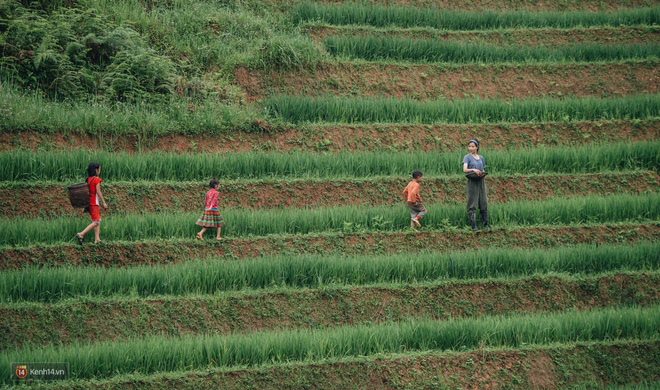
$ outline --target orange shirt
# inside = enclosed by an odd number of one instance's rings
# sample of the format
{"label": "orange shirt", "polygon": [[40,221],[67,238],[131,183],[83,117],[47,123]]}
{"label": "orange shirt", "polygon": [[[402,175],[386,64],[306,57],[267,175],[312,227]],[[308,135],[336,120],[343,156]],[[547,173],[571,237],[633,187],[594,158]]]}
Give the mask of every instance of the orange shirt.
{"label": "orange shirt", "polygon": [[419,187],[420,187],[419,183],[413,180],[406,187],[403,192],[405,198],[407,202],[413,203],[416,202],[421,201],[421,199],[419,193]]}

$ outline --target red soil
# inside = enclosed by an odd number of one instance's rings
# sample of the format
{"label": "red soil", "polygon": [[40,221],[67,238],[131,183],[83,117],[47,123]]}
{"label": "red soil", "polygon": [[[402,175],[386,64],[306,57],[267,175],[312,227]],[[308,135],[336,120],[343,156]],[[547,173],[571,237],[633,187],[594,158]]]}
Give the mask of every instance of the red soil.
{"label": "red soil", "polygon": [[26,345],[48,345],[55,339],[66,346],[74,342],[96,343],[108,340],[124,340],[130,337],[145,337],[166,334],[177,337],[204,334],[248,333],[298,328],[322,329],[331,327],[416,319],[428,319],[439,320],[519,313],[559,312],[616,306],[622,303],[646,306],[656,304],[660,298],[659,276],[642,274],[620,274],[611,276],[585,278],[576,281],[552,277],[529,277],[504,281],[479,282],[475,281],[450,282],[421,287],[406,286],[399,288],[365,287],[334,290],[305,290],[293,292],[242,293],[213,297],[154,299],[98,302],[67,302],[44,306],[0,307],[0,329],[8,330],[0,337],[0,345],[6,348],[21,348]]}
{"label": "red soil", "polygon": [[296,95],[317,96],[331,95],[380,97],[385,96],[423,100],[430,99],[495,98],[518,99],[549,96],[553,97],[620,96],[642,93],[657,94],[660,80],[660,68],[654,63],[641,63],[534,65],[488,66],[474,65],[442,67],[427,65],[354,64],[350,63],[322,64],[312,70],[276,71],[266,72],[237,68],[234,73],[236,81],[246,92],[246,98],[249,102],[265,98],[264,91],[271,95]]}
{"label": "red soil", "polygon": [[[224,389],[231,390],[251,388],[258,389],[371,389],[378,390],[451,388],[455,389],[552,389],[582,387],[582,386],[604,388],[610,385],[629,385],[645,381],[654,382],[660,380],[654,357],[660,355],[660,342],[655,341],[639,342],[594,343],[549,347],[524,347],[514,350],[494,350],[483,348],[474,351],[459,353],[426,352],[412,356],[361,358],[335,362],[287,364],[261,368],[245,368],[163,376],[86,383],[90,388],[153,389],[167,388],[188,389]],[[80,388],[81,384],[68,386],[64,384],[59,388]]]}
{"label": "red soil", "polygon": [[[233,208],[264,209],[286,207],[323,207],[343,205],[392,205],[401,203],[401,192],[409,180],[405,177],[387,180],[301,181],[266,183],[221,184],[219,188],[222,209]],[[652,171],[645,173],[558,175],[504,177],[488,176],[489,202],[504,202],[518,200],[540,200],[558,196],[567,197],[579,195],[624,193],[639,194],[656,190],[660,185],[660,176]],[[164,210],[185,211],[200,211],[206,189],[205,184],[192,184],[164,185],[160,183],[148,184],[123,184],[116,187],[109,181],[103,188],[105,198],[111,207],[102,213],[109,216],[115,213],[156,212]],[[0,213],[7,218],[69,215],[68,216],[82,215],[82,211],[71,207],[63,185],[42,185],[27,187],[0,187]],[[425,178],[422,188],[422,195],[426,203],[465,202],[465,178],[442,179]],[[242,196],[236,196],[238,186]],[[37,203],[46,207],[34,207]]]}
{"label": "red soil", "polygon": [[474,234],[462,231],[451,232],[389,233],[288,236],[239,239],[226,239],[221,242],[170,241],[139,243],[117,243],[107,242],[103,245],[89,245],[82,247],[71,245],[0,249],[0,270],[18,269],[29,266],[64,265],[95,265],[109,267],[123,267],[141,264],[159,264],[185,262],[191,259],[215,256],[227,256],[238,259],[286,253],[335,253],[354,254],[399,253],[414,247],[418,250],[430,249],[443,251],[465,249],[467,244],[472,248],[495,247],[552,247],[560,245],[595,243],[633,243],[642,240],[660,240],[660,226],[652,224],[631,225],[601,225],[585,227],[535,227],[507,230],[495,230],[491,233],[481,234],[477,240]]}
{"label": "red soil", "polygon": [[482,125],[362,125],[302,126],[274,133],[235,133],[224,135],[169,135],[158,137],[142,138],[135,135],[119,136],[111,140],[100,140],[92,135],[81,133],[53,133],[46,134],[30,131],[16,133],[0,132],[0,150],[14,150],[20,148],[32,150],[70,150],[81,149],[123,151],[132,153],[150,151],[174,153],[187,153],[246,152],[258,150],[283,151],[410,151],[417,150],[428,151],[465,149],[465,140],[476,137],[493,149],[539,146],[589,144],[595,142],[641,141],[658,139],[660,135],[660,120],[643,121],[609,121],[562,123],[557,122],[545,123]]}

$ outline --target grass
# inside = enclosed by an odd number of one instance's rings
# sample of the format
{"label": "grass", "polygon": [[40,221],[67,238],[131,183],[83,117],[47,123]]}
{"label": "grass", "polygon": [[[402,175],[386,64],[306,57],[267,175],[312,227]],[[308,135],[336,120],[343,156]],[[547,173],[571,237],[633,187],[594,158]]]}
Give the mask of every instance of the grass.
{"label": "grass", "polygon": [[[280,16],[249,12],[242,3],[178,0],[163,2],[129,0],[81,0],[76,5],[108,15],[117,25],[133,27],[159,54],[173,60],[176,94],[189,94],[160,104],[99,104],[77,101],[49,102],[36,93],[0,85],[0,132],[89,133],[101,139],[129,135],[139,137],[168,134],[205,135],[260,131],[255,122],[264,113],[243,105],[242,93],[231,80],[234,65],[280,70],[308,66],[325,57],[298,28],[283,26]],[[7,384],[10,361],[68,361],[73,378],[105,378],[128,373],[146,374],[330,359],[430,350],[469,350],[478,348],[583,341],[647,339],[658,341],[659,307],[529,316],[514,316],[443,322],[414,322],[333,329],[223,336],[211,335],[173,339],[160,337],[66,347],[32,348],[0,351],[0,369]],[[334,256],[272,257],[243,262],[218,260],[186,262],[173,250],[177,266],[112,269],[66,267],[1,272],[0,297],[7,302],[49,302],[67,298],[140,297],[162,294],[195,295],[249,289],[304,288],[375,283],[409,283],[447,278],[485,278],[557,273],[588,274],[632,269],[658,271],[658,242],[630,246],[583,246],[550,251],[494,250],[457,253],[347,257]],[[0,179],[40,184],[42,180],[81,181],[88,161],[100,160],[106,182],[153,180],[205,181],[214,176],[229,180],[288,178],[405,177],[419,167],[428,175],[459,175],[462,153],[386,153],[199,155],[26,152],[0,152]],[[625,99],[430,102],[429,107],[404,100],[357,100],[334,103],[343,113],[318,102],[266,103],[277,131],[281,119],[296,123],[321,120],[333,122],[497,123],[546,121],[660,118],[656,96]],[[407,226],[407,209],[402,205],[395,207],[345,207],[254,212],[239,209],[225,213],[227,237],[242,237],[319,232],[399,231]],[[472,44],[457,52],[453,44],[424,47],[428,42],[412,40],[407,53],[401,53],[404,40],[365,40],[366,46],[352,48],[356,56],[414,61],[491,62],[504,61],[604,61],[657,56],[657,45],[625,47],[588,45],[554,50],[497,48]],[[660,143],[653,141],[639,144],[599,145],[577,148],[544,148],[484,153],[492,174],[563,172],[581,173],[640,168],[658,171]],[[491,208],[491,220],[498,226],[642,220],[657,222],[660,209],[658,194],[635,196],[589,197],[535,202],[513,202]],[[551,28],[602,25],[656,25],[658,8],[607,13],[443,13],[456,30],[515,28],[535,23]],[[192,238],[198,213],[120,214],[103,220],[102,237],[106,240],[136,240],[166,238]],[[82,218],[0,220],[0,245],[71,242],[72,235],[88,223]],[[466,224],[464,206],[432,205],[424,228],[450,230]],[[407,14],[399,7],[400,14],[383,26],[399,23],[413,15],[411,23],[425,25],[419,15],[430,16],[431,10],[413,9]],[[397,48],[397,56],[373,50],[377,43]],[[285,119],[294,103],[304,108],[295,119]],[[396,9],[370,7],[367,18]],[[236,197],[248,196],[237,182]],[[351,105],[363,106],[362,111],[345,110]],[[453,56],[438,57],[439,49]],[[336,116],[318,120],[326,112]]]}
{"label": "grass", "polygon": [[[0,35],[3,57],[0,63],[0,131],[81,131],[102,136],[180,133],[185,134],[215,134],[238,130],[250,131],[257,113],[245,104],[242,89],[232,81],[234,67],[240,65],[261,68],[293,68],[318,60],[321,54],[310,38],[280,22],[281,18],[264,11],[255,12],[242,5],[232,5],[227,2],[179,0],[146,3],[138,0],[83,0],[72,2],[38,2],[28,7],[13,1],[3,8],[3,27]],[[113,91],[153,86],[148,78],[153,64],[168,69],[159,79],[162,93],[120,93],[118,97]],[[145,52],[154,54],[154,60],[150,62],[125,49],[136,41]],[[120,59],[127,56],[135,61],[121,63]],[[73,55],[75,48],[82,48],[82,55]],[[108,70],[114,66],[119,66],[115,73]],[[49,12],[41,12],[40,7],[49,8]],[[49,66],[39,66],[40,59]]]}
{"label": "grass", "polygon": [[189,134],[214,134],[237,130],[259,130],[251,125],[258,114],[246,105],[242,90],[233,80],[233,69],[239,65],[257,68],[280,69],[295,68],[317,61],[321,56],[319,48],[298,30],[280,22],[282,18],[253,5],[252,10],[245,6],[228,2],[179,0],[146,3],[138,0],[82,0],[70,2],[62,1],[34,2],[3,1],[0,43],[3,55],[0,61],[0,131],[72,131],[109,136],[119,134],[139,135],[176,133]]}
{"label": "grass", "polygon": [[[221,212],[227,224],[223,228],[223,237],[244,237],[289,234],[304,234],[329,231],[360,232],[373,231],[400,231],[409,229],[410,217],[408,206],[402,205],[396,206],[378,206],[374,207],[352,206],[328,207],[310,209],[254,210],[231,209]],[[618,194],[607,196],[594,196],[538,201],[520,201],[503,203],[489,209],[489,220],[492,225],[500,227],[600,223],[657,221],[660,216],[660,194],[633,195]],[[193,238],[199,227],[194,224],[202,211],[198,213],[152,213],[121,215],[114,215],[103,220],[101,230],[102,239],[111,241],[129,240]],[[40,244],[73,243],[75,234],[83,229],[88,223],[88,218],[56,217],[51,219],[43,218],[27,218],[0,219],[0,245],[11,246],[26,246]],[[464,205],[426,205],[429,212],[422,222],[425,229],[454,229],[465,226],[466,214]]]}
{"label": "grass", "polygon": [[[603,388],[606,390],[655,390],[660,389],[660,383],[646,382],[636,384],[620,385],[611,385]],[[595,388],[593,385],[584,385],[582,386],[574,386],[570,388],[577,390],[587,390]]]}
{"label": "grass", "polygon": [[[307,152],[279,153],[260,152],[215,154],[130,153],[79,150],[69,151],[42,151],[38,153],[19,149],[0,153],[0,181],[51,182],[83,182],[86,177],[86,169],[90,161],[97,161],[102,167],[101,178],[106,181],[196,181],[207,183],[214,176],[223,181],[231,180],[282,179],[330,179],[365,178],[384,176],[408,178],[413,170],[421,170],[426,177],[439,176],[462,176],[461,162],[467,151],[435,152],[340,152],[332,154]],[[660,169],[660,141],[652,141],[631,143],[593,144],[572,147],[560,146],[554,147],[522,148],[518,150],[488,150],[488,141],[482,140],[481,153],[486,163],[486,170],[494,175],[537,174],[551,173],[574,174],[640,169],[653,171]],[[237,193],[242,192],[237,185]]]}
{"label": "grass", "polygon": [[[398,175],[376,175],[348,178],[338,174],[335,181],[332,176],[326,177],[287,177],[283,178],[273,177],[250,179],[226,179],[220,180],[219,192],[232,192],[234,186],[249,190],[249,186],[260,187],[267,186],[285,190],[283,186],[291,186],[296,189],[302,186],[330,185],[337,187],[348,184],[368,188],[374,188],[381,191],[388,186],[392,186],[398,183],[404,187],[411,178]],[[638,179],[649,184],[654,182],[655,170],[628,169],[624,167],[606,168],[596,163],[591,166],[582,166],[585,172],[570,172],[570,168],[564,173],[557,172],[531,173],[524,172],[498,175],[497,180],[501,182],[523,180],[542,183],[549,182],[553,183],[567,181],[572,182],[581,181],[584,175],[589,175],[591,179],[585,182],[597,182],[602,181],[621,182],[622,186]],[[172,180],[162,181],[135,180],[104,182],[103,188],[113,188],[113,192],[125,192],[128,197],[147,195],[165,188],[184,194],[194,192],[196,197],[202,198],[208,189],[208,183],[199,181]],[[13,190],[32,189],[39,187],[48,191],[56,192],[62,190],[62,182],[53,180],[35,181],[19,180],[21,181],[0,181],[0,190],[9,191]],[[461,190],[465,183],[463,174],[423,175],[423,187],[451,186],[461,186]],[[631,165],[639,160],[632,157],[625,165]],[[640,165],[653,163],[651,161],[639,161]],[[389,198],[389,194],[381,193],[383,198]],[[600,186],[604,184],[594,184]]]}
{"label": "grass", "polygon": [[622,98],[573,98],[559,99],[539,98],[502,100],[494,99],[470,99],[419,101],[410,99],[325,97],[311,98],[304,96],[276,96],[265,99],[262,104],[272,117],[298,124],[310,122],[361,123],[416,123],[439,124],[473,124],[519,122],[584,121],[622,119],[651,119],[660,116],[660,100],[657,95],[635,95]]}
{"label": "grass", "polygon": [[[0,326],[7,331],[0,333],[0,343],[5,350],[23,348],[27,346],[67,345],[74,341],[97,343],[107,340],[119,341],[131,337],[165,336],[174,337],[195,334],[216,334],[300,328],[325,329],[345,325],[369,324],[416,319],[476,318],[488,315],[582,311],[605,307],[643,307],[659,304],[657,296],[660,271],[625,271],[617,270],[604,273],[575,275],[564,273],[535,274],[531,276],[470,279],[438,279],[430,282],[380,283],[356,286],[334,283],[315,288],[273,287],[201,294],[140,296],[134,292],[123,295],[85,295],[56,302],[18,301],[0,304]],[[118,329],[110,334],[107,329]]]}
{"label": "grass", "polygon": [[143,2],[136,0],[83,0],[85,6],[105,11],[118,24],[129,24],[160,47],[166,50],[166,54],[186,59],[183,64],[185,72],[195,74],[202,70],[215,70],[219,67],[230,73],[238,65],[255,67],[276,68],[294,67],[315,61],[320,54],[309,38],[303,35],[300,30],[283,21],[279,14],[258,3],[249,4],[245,2],[236,3],[229,1],[210,1],[174,0],[166,3],[156,2],[150,3],[147,8]]}
{"label": "grass", "polygon": [[0,131],[8,132],[35,131],[45,133],[86,133],[96,135],[100,139],[125,135],[150,136],[172,134],[224,134],[239,130],[248,132],[257,130],[252,123],[256,117],[255,113],[248,109],[209,100],[204,102],[194,102],[190,100],[173,98],[166,104],[142,104],[118,103],[114,105],[90,102],[63,102],[46,100],[39,92],[27,92],[0,80]]}
{"label": "grass", "polygon": [[[623,385],[610,385],[602,388],[605,390],[655,390],[660,389],[660,383],[649,381],[643,380],[642,383]],[[587,390],[594,389],[594,385],[584,385],[582,386],[572,386],[571,389],[578,390]]]}
{"label": "grass", "polygon": [[[242,367],[215,368],[151,374],[147,375],[137,374],[118,375],[106,380],[79,380],[51,386],[60,389],[79,389],[94,386],[110,389],[161,389],[163,382],[176,389],[199,389],[199,384],[202,380],[208,388],[221,388],[230,390],[242,390],[247,388],[272,389],[312,387],[321,380],[327,389],[366,388],[371,386],[370,377],[376,375],[385,381],[399,383],[403,370],[411,375],[403,377],[407,387],[416,388],[452,389],[481,381],[474,374],[476,368],[497,367],[502,358],[517,357],[530,361],[536,356],[549,356],[553,363],[562,362],[554,370],[555,376],[561,379],[558,385],[561,389],[588,390],[605,388],[609,390],[643,390],[660,388],[653,381],[640,379],[654,377],[656,360],[647,356],[655,356],[658,349],[656,340],[621,340],[611,342],[606,341],[567,343],[553,343],[541,346],[499,347],[485,347],[478,351],[456,352],[420,351],[382,355],[325,359],[321,362],[295,362],[263,365],[249,369]],[[497,383],[508,388],[532,387],[536,382],[527,375],[528,365],[523,362],[512,370],[500,371]],[[409,367],[418,365],[425,366],[438,364],[442,367],[440,372],[429,371],[421,374],[415,371],[410,372]],[[476,358],[487,364],[477,366]],[[594,361],[588,366],[584,367],[584,361]],[[614,383],[627,385],[605,385]]]}
{"label": "grass", "polygon": [[388,283],[405,284],[451,279],[512,278],[522,276],[563,273],[574,275],[588,275],[616,271],[657,271],[660,267],[658,256],[660,244],[642,242],[633,246],[589,245],[556,248],[551,250],[489,249],[444,254],[436,252],[381,256],[360,256],[318,255],[265,257],[249,261],[210,259],[160,267],[144,266],[116,269],[93,267],[28,268],[0,273],[0,302],[5,303],[28,302],[53,302],[69,298],[81,297],[86,298],[116,296],[146,297],[162,295],[177,295],[192,296],[231,291],[280,288],[323,288],[329,286],[352,286]]}
{"label": "grass", "polygon": [[559,12],[540,11],[536,12],[526,11],[458,11],[427,8],[417,8],[406,6],[382,6],[363,3],[348,3],[337,5],[303,2],[294,8],[291,16],[294,24],[309,22],[322,22],[334,25],[367,25],[377,27],[428,27],[444,30],[482,30],[512,28],[563,28],[608,26],[615,27],[645,25],[656,25],[660,20],[660,7],[633,9],[623,9],[612,12],[575,11]]}
{"label": "grass", "polygon": [[323,41],[328,52],[334,56],[349,59],[361,59],[369,61],[402,61],[432,63],[512,63],[585,62],[636,60],[645,59],[656,59],[660,50],[660,46],[655,44],[608,44],[586,43],[550,48],[542,46],[535,47],[512,45],[501,46],[483,43],[471,43],[422,39],[414,39],[402,37],[364,37],[330,36]]}
{"label": "grass", "polygon": [[[402,28],[362,26],[335,26],[322,23],[307,23],[304,28],[314,37],[315,41],[320,42],[327,36],[372,37],[402,37],[418,39],[428,39],[442,41],[451,41],[469,43],[482,43],[496,46],[515,45],[529,47],[542,46],[548,48],[555,48],[582,43],[619,44],[641,44],[657,42],[660,31],[660,26],[622,27],[624,28],[604,27],[576,28],[566,29],[509,29],[466,31],[448,31],[422,27]],[[455,66],[467,66],[464,64],[455,64]],[[618,62],[607,62],[612,65]],[[446,68],[450,65],[442,65]],[[587,65],[596,64],[592,62]]]}
{"label": "grass", "polygon": [[476,319],[441,321],[413,321],[372,326],[353,326],[320,331],[306,330],[260,333],[245,335],[184,337],[179,339],[156,338],[136,339],[123,342],[107,342],[95,345],[76,344],[69,347],[48,347],[41,349],[28,348],[18,351],[0,352],[0,359],[3,382],[10,383],[10,362],[31,361],[69,362],[70,379],[108,378],[115,375],[133,373],[148,374],[158,372],[199,369],[205,367],[257,366],[268,363],[283,363],[297,361],[317,361],[325,359],[432,350],[450,350],[461,351],[487,347],[517,347],[528,344],[566,343],[570,342],[639,339],[657,339],[660,326],[660,312],[656,306],[646,309],[631,308],[598,310],[585,313],[548,314],[525,316],[488,317]]}

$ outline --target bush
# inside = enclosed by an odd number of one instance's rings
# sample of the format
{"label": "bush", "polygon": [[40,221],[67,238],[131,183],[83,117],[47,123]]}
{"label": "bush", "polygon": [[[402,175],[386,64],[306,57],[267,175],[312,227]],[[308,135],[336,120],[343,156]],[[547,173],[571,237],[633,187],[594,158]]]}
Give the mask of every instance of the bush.
{"label": "bush", "polygon": [[109,97],[119,100],[136,101],[142,99],[155,98],[150,95],[169,95],[171,91],[171,81],[173,70],[171,62],[159,56],[152,50],[139,47],[135,47],[118,53],[111,64],[107,69],[102,82],[107,88]]}
{"label": "bush", "polygon": [[48,15],[22,7],[18,2],[4,4],[0,10],[0,26],[6,26],[1,34],[0,47],[5,55],[0,66],[0,76],[24,88],[43,91],[50,98],[83,100],[95,97],[100,99],[129,101],[148,100],[159,100],[161,96],[171,94],[171,81],[174,77],[174,68],[172,62],[149,48],[137,32],[127,27],[117,26],[93,9],[84,10],[76,8],[60,9]]}
{"label": "bush", "polygon": [[264,42],[260,55],[260,65],[266,69],[276,69],[283,70],[295,68],[311,64],[319,58],[320,52],[310,39],[301,38],[293,39],[280,35],[276,35]]}

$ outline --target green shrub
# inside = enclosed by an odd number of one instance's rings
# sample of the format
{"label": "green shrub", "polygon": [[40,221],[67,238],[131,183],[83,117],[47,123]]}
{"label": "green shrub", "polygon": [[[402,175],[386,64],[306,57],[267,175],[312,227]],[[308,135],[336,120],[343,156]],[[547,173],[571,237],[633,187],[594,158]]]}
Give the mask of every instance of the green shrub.
{"label": "green shrub", "polygon": [[5,54],[0,65],[0,78],[11,81],[23,88],[43,91],[50,98],[82,100],[93,98],[112,101],[160,100],[162,96],[171,94],[171,84],[174,74],[173,64],[170,60],[150,49],[137,32],[126,26],[117,26],[94,9],[69,8],[58,9],[47,15],[19,7],[4,5],[1,12],[6,29],[2,32],[1,49]]}
{"label": "green shrub", "polygon": [[277,35],[264,42],[264,45],[261,50],[260,60],[260,64],[263,68],[268,69],[285,70],[293,68],[297,68],[311,64],[319,58],[320,52],[310,39],[302,38],[292,39],[282,35]]}
{"label": "green shrub", "polygon": [[164,60],[152,50],[138,47],[118,52],[111,64],[109,65],[103,78],[103,83],[107,85],[107,93],[113,99],[124,101],[137,101],[141,99],[149,99],[151,95],[168,95],[172,92],[172,88],[170,79],[173,73],[172,63]]}

